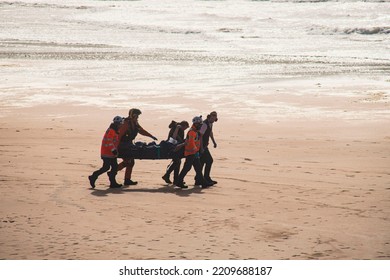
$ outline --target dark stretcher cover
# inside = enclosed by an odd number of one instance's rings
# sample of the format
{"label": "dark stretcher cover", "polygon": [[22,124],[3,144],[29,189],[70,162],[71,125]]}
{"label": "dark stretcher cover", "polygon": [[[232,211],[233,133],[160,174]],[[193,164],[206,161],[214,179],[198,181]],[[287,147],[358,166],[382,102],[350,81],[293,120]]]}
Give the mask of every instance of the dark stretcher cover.
{"label": "dark stretcher cover", "polygon": [[157,160],[160,159],[171,159],[175,157],[178,157],[180,153],[174,151],[176,145],[166,141],[161,141],[159,145],[154,142],[148,144],[141,142],[132,143],[128,142],[123,142],[119,144],[118,151],[119,152],[118,157],[121,158],[147,159]]}

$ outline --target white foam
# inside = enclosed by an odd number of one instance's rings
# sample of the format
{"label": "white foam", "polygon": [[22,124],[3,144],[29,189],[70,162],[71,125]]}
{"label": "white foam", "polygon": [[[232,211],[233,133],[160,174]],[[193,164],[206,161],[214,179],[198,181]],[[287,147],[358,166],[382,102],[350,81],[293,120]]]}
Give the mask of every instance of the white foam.
{"label": "white foam", "polygon": [[[244,0],[210,1],[179,0],[173,1],[65,1],[45,1],[28,0],[11,4],[5,2],[0,4],[2,15],[0,19],[0,73],[2,78],[0,86],[0,104],[2,108],[58,104],[65,102],[87,106],[97,106],[105,108],[127,108],[131,105],[156,110],[172,110],[178,112],[193,112],[191,106],[185,107],[189,100],[199,99],[209,106],[228,112],[237,108],[264,120],[270,113],[281,117],[286,113],[302,117],[339,115],[343,117],[383,117],[382,112],[369,109],[348,115],[336,108],[316,106],[299,110],[299,105],[280,102],[267,103],[266,96],[282,94],[295,97],[330,96],[362,100],[368,91],[388,93],[390,70],[389,17],[390,3],[369,1],[302,1],[248,1]],[[160,104],[164,97],[174,100],[173,104]],[[353,84],[358,84],[362,91],[357,93]],[[322,87],[316,86],[315,81],[321,83]]]}

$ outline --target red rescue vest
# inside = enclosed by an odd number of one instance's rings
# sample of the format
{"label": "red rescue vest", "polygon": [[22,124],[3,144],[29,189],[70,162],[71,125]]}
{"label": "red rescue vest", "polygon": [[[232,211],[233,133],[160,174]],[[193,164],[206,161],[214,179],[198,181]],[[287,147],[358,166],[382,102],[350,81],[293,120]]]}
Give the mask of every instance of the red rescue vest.
{"label": "red rescue vest", "polygon": [[108,128],[103,138],[101,148],[101,157],[112,158],[116,158],[117,156],[112,153],[112,151],[117,149],[119,142],[119,138],[117,133],[114,129],[110,128]]}
{"label": "red rescue vest", "polygon": [[185,143],[185,147],[184,156],[192,155],[197,153],[200,149],[200,135],[197,131],[195,127],[193,125],[187,134],[187,137]]}

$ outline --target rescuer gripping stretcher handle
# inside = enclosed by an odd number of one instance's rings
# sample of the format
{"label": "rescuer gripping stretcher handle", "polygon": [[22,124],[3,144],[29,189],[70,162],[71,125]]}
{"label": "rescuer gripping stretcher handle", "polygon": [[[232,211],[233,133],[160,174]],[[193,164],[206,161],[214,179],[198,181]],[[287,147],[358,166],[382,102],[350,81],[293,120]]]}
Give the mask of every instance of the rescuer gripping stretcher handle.
{"label": "rescuer gripping stretcher handle", "polygon": [[199,153],[201,145],[201,135],[199,131],[202,125],[203,121],[201,116],[197,116],[192,119],[193,124],[187,135],[184,145],[184,150],[185,162],[182,170],[179,175],[176,185],[181,188],[188,188],[188,186],[184,183],[184,179],[186,175],[190,170],[193,165],[196,172],[196,176],[200,182],[199,182],[203,189],[213,185],[206,181],[202,174],[201,166],[199,157]]}
{"label": "rescuer gripping stretcher handle", "polygon": [[181,160],[184,156],[184,150],[185,130],[189,128],[189,122],[185,121],[178,122],[172,121],[169,126],[170,130],[168,135],[167,142],[171,143],[172,145],[176,145],[173,153],[172,154],[172,160],[167,167],[166,172],[161,178],[168,184],[173,184],[169,177],[172,172],[174,173],[174,178],[173,183],[177,182],[180,170]]}
{"label": "rescuer gripping stretcher handle", "polygon": [[[129,110],[129,117],[125,118],[123,123],[119,129],[119,142],[128,142],[132,143],[138,134],[138,133],[145,136],[152,138],[154,141],[158,139],[141,127],[138,121],[139,115],[143,113],[138,109],[134,108]],[[126,168],[124,181],[124,185],[136,185],[138,182],[131,180],[132,172],[135,162],[134,158],[125,158],[118,166],[118,170],[122,170],[125,166]]]}

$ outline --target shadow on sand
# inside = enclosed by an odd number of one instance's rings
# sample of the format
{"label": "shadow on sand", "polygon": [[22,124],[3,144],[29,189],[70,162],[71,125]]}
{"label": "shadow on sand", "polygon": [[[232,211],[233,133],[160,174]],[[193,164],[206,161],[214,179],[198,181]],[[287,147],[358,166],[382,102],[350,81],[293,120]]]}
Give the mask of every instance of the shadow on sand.
{"label": "shadow on sand", "polygon": [[116,189],[109,188],[105,189],[95,189],[89,188],[92,190],[91,194],[97,196],[104,197],[102,196],[107,196],[111,194],[120,194],[136,192],[155,193],[174,194],[179,196],[186,197],[192,194],[202,194],[202,188],[198,187],[190,187],[187,189],[183,189],[176,187],[171,186],[173,185],[163,185],[163,186],[155,189],[151,188],[144,188],[124,186],[124,187]]}

